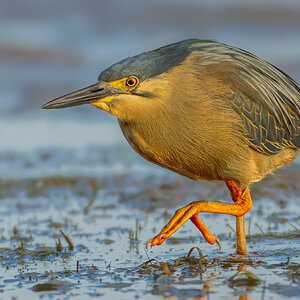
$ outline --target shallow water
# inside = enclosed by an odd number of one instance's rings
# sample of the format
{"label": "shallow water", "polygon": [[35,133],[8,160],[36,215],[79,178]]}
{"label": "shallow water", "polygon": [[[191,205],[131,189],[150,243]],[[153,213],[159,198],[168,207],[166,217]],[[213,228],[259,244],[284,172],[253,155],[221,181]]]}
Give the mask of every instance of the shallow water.
{"label": "shallow water", "polygon": [[[226,201],[230,198],[223,183],[194,182],[151,165],[139,159],[127,145],[116,144],[103,146],[93,146],[81,150],[61,147],[25,152],[2,152],[0,156],[1,238],[0,243],[2,291],[2,298],[19,297],[38,298],[42,295],[50,298],[55,295],[65,298],[78,299],[103,296],[115,299],[156,298],[194,299],[206,296],[229,299],[243,295],[250,295],[252,299],[262,299],[299,298],[300,241],[298,205],[300,190],[295,180],[299,175],[299,161],[252,187],[254,209],[246,216],[246,226],[249,254],[245,257],[234,255],[235,236],[230,226],[235,227],[234,217],[220,215],[204,214],[202,218],[208,226],[221,240],[222,250],[207,244],[193,226],[188,223],[163,245],[146,250],[145,242],[158,232],[177,208],[199,198]],[[191,247],[200,247],[204,257],[199,264],[199,254],[195,251],[190,259],[186,257]],[[75,249],[70,248],[59,229],[71,238]],[[235,279],[238,268],[252,272],[241,274],[242,279]],[[61,246],[57,245],[60,237]]]}
{"label": "shallow water", "polygon": [[[230,216],[203,214],[202,218],[213,233],[221,239],[222,249],[207,244],[194,226],[189,221],[163,245],[146,250],[145,243],[161,229],[177,209],[197,199],[231,201],[224,183],[192,181],[147,163],[135,153],[126,142],[114,118],[89,106],[55,111],[41,111],[40,106],[52,98],[94,82],[102,69],[119,59],[175,41],[192,37],[215,39],[247,49],[277,65],[300,82],[300,59],[299,44],[300,9],[299,1],[270,1],[245,3],[234,1],[210,1],[204,5],[194,0],[185,1],[184,5],[179,1],[114,1],[64,1],[64,5],[57,1],[42,3],[32,0],[24,5],[22,1],[11,1],[1,4],[0,35],[0,217],[0,299],[84,299],[100,297],[115,299],[291,299],[300,299],[300,222],[299,211],[300,189],[299,159],[250,188],[254,203],[252,211],[246,215],[246,229],[249,254],[243,257],[235,255],[235,219]],[[200,247],[200,255],[196,249],[187,257],[191,247]],[[68,243],[63,234],[72,240]]]}

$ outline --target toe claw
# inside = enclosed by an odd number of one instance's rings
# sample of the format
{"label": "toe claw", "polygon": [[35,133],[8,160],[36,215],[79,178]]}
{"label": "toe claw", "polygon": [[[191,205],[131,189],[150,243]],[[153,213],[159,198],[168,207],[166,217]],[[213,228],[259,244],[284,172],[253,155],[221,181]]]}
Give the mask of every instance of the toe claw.
{"label": "toe claw", "polygon": [[219,248],[220,251],[221,249],[221,243],[218,237],[216,235],[215,237],[215,241],[217,244]]}
{"label": "toe claw", "polygon": [[150,244],[151,247],[155,246],[158,246],[162,244],[166,239],[164,232],[163,234],[160,234],[156,236],[152,239],[147,242],[146,244],[146,248],[147,250]]}
{"label": "toe claw", "polygon": [[146,244],[146,249],[148,249],[149,245],[152,247],[152,240],[154,239],[150,239]]}

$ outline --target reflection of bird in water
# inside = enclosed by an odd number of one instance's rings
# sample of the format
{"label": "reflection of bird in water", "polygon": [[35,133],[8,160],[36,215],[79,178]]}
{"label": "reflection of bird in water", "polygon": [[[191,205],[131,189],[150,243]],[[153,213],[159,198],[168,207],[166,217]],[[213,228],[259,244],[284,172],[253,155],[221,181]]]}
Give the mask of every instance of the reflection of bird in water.
{"label": "reflection of bird in water", "polygon": [[173,44],[123,60],[113,65],[101,73],[97,83],[49,102],[43,108],[61,108],[84,104],[90,104],[116,116],[126,138],[135,151],[151,162],[193,179],[220,180],[224,181],[229,189],[234,203],[224,203],[213,201],[195,201],[177,211],[171,220],[158,235],[148,242],[152,246],[161,244],[184,224],[189,219],[196,225],[210,244],[214,244],[216,239],[197,215],[202,212],[229,214],[237,217],[237,253],[247,253],[244,228],[244,214],[251,210],[252,204],[248,187],[251,183],[259,181],[269,172],[295,159],[300,147],[299,126],[300,100],[300,89],[290,77],[269,63],[243,50],[212,41],[194,39]]}

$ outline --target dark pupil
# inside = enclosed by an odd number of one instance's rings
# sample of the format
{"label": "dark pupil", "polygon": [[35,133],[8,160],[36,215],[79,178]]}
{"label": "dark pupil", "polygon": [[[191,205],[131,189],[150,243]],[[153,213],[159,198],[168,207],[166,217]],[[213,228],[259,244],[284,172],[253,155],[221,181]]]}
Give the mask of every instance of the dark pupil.
{"label": "dark pupil", "polygon": [[136,83],[135,82],[133,79],[129,79],[128,81],[128,85],[131,86],[132,86]]}

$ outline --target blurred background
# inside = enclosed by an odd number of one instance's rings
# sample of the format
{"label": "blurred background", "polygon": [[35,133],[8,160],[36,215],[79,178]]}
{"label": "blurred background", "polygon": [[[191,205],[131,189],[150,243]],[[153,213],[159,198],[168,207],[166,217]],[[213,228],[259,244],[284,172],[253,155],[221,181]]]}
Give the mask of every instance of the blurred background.
{"label": "blurred background", "polygon": [[[16,151],[33,149],[38,147],[59,146],[83,147],[92,144],[110,143],[119,142],[121,135],[116,121],[106,114],[88,106],[57,111],[41,111],[40,106],[44,103],[63,94],[96,82],[99,73],[111,64],[124,58],[174,42],[189,38],[212,39],[245,49],[271,62],[292,76],[296,81],[300,81],[300,2],[296,0],[278,1],[274,0],[262,1],[215,0],[211,1],[187,0],[152,0],[107,1],[101,0],[69,0],[63,1],[13,0],[0,2],[0,146],[0,150]],[[88,124],[78,124],[83,122],[109,123],[110,128],[98,126],[92,130],[87,130]]]}
{"label": "blurred background", "polygon": [[[63,299],[82,299],[104,295],[114,299],[149,299],[152,294],[174,299],[197,299],[211,290],[218,299],[226,293],[227,299],[251,291],[254,299],[263,299],[271,294],[272,299],[298,299],[300,294],[299,229],[299,158],[288,168],[284,168],[251,188],[254,205],[246,220],[251,258],[243,262],[266,283],[267,291],[253,287],[253,282],[249,281],[250,289],[242,287],[244,293],[227,285],[227,281],[235,273],[239,262],[233,257],[235,239],[234,234],[235,218],[224,215],[205,214],[203,218],[212,232],[221,238],[223,252],[205,242],[198,231],[189,222],[162,246],[146,251],[143,246],[168,220],[176,208],[198,199],[230,200],[224,183],[194,182],[144,161],[128,146],[115,118],[89,105],[60,110],[41,110],[40,106],[52,99],[96,82],[100,72],[115,62],[130,56],[188,38],[212,39],[245,49],[272,63],[300,82],[300,0],[294,0],[206,0],[50,0],[0,0],[0,235],[0,277],[4,284],[0,286],[1,299],[34,299],[33,290],[52,289],[51,284],[44,287],[38,285],[54,278],[69,288],[74,282],[76,286]],[[166,279],[159,265],[137,274],[137,266],[154,257],[168,262],[184,255],[196,244],[208,256],[210,267],[199,276],[199,269],[187,264]],[[69,249],[58,229],[70,235],[75,246],[73,250]],[[59,236],[63,242],[63,248],[56,247]],[[80,272],[76,271],[76,262],[80,262]]]}

